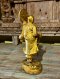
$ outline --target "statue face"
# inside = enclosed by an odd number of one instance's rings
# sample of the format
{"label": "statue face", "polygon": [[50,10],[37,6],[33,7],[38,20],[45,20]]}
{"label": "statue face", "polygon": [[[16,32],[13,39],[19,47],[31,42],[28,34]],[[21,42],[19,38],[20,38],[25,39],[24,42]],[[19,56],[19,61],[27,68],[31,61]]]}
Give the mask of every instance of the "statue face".
{"label": "statue face", "polygon": [[28,22],[34,23],[33,22],[34,19],[33,16],[29,16],[28,18]]}

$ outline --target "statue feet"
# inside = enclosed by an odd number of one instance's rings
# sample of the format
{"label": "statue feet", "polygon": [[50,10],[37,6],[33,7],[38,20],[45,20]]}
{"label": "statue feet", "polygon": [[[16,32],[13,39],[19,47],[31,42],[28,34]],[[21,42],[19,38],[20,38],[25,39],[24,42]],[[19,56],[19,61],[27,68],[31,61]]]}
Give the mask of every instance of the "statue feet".
{"label": "statue feet", "polygon": [[25,72],[31,74],[37,74],[41,73],[42,69],[42,65],[41,65],[40,61],[34,60],[35,61],[31,61],[27,60],[29,61],[25,60],[22,62],[22,67]]}

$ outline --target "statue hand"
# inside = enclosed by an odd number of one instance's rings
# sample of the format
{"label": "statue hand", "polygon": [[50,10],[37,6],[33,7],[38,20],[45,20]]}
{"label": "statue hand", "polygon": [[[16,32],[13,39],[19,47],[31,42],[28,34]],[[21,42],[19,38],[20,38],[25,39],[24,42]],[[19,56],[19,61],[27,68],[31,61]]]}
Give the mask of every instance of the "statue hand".
{"label": "statue hand", "polygon": [[19,38],[21,41],[23,38],[23,37],[20,33]]}
{"label": "statue hand", "polygon": [[24,37],[21,35],[19,35],[20,42],[22,43],[24,41]]}
{"label": "statue hand", "polygon": [[19,39],[21,39],[21,35],[19,35]]}

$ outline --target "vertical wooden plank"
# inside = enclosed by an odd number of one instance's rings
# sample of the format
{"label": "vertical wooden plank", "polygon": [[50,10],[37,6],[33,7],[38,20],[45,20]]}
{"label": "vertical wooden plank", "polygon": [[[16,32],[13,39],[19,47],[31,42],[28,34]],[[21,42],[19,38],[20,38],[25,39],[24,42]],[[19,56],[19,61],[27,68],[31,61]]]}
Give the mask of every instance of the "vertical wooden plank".
{"label": "vertical wooden plank", "polygon": [[53,7],[53,1],[49,1],[49,7],[48,5],[49,9],[48,12],[49,16],[49,20],[52,20],[53,18],[53,10],[52,5]]}
{"label": "vertical wooden plank", "polygon": [[58,2],[54,1],[53,4],[53,20],[58,20]]}
{"label": "vertical wooden plank", "polygon": [[57,3],[59,4],[58,7],[58,18],[60,21],[60,1]]}
{"label": "vertical wooden plank", "polygon": [[31,15],[30,4],[32,3],[27,3],[27,11],[29,15]]}
{"label": "vertical wooden plank", "polygon": [[1,19],[1,0],[0,2],[0,21]]}
{"label": "vertical wooden plank", "polygon": [[58,17],[59,9],[59,2],[55,2],[57,3],[57,20],[59,20],[59,15]]}
{"label": "vertical wooden plank", "polygon": [[[33,1],[30,5],[31,16],[32,14],[34,17],[35,11],[35,5]],[[37,9],[37,8],[36,7],[36,9]]]}

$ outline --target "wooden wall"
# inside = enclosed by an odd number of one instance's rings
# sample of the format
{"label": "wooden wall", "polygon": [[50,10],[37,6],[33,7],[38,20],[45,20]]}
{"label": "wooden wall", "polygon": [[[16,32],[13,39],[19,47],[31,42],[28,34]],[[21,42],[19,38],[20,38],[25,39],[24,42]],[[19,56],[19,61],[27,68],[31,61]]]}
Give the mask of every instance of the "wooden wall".
{"label": "wooden wall", "polygon": [[42,34],[42,36],[60,36],[60,1],[56,1],[50,0],[52,1],[46,0],[47,1],[37,0],[24,0],[26,1],[22,0],[14,0],[15,6],[13,9],[14,13],[15,20],[14,21],[12,24],[10,23],[7,24],[6,22],[6,27],[4,23],[3,22],[1,27],[0,25],[0,35],[11,35],[13,40],[15,44],[17,44],[17,40],[19,33],[20,35],[21,29],[20,20],[20,16],[18,16],[19,12],[20,11],[24,8],[28,10],[27,11],[29,15],[33,15],[34,17],[34,21],[37,25],[38,32],[41,32]]}
{"label": "wooden wall", "polygon": [[32,15],[36,18],[34,19],[47,20],[60,20],[60,1],[57,2],[52,0],[50,2],[49,0],[45,1],[32,0],[28,0],[26,1],[31,1],[27,3],[27,10],[29,14],[30,15]]}
{"label": "wooden wall", "polygon": [[40,0],[27,0],[27,10],[29,14],[29,15],[33,15],[34,17],[35,22],[37,25],[39,33],[40,32],[42,32],[43,36],[60,36],[60,22],[59,24],[60,20],[60,1],[54,1],[56,0],[52,1],[54,0],[49,1],[49,0],[44,1]]}

